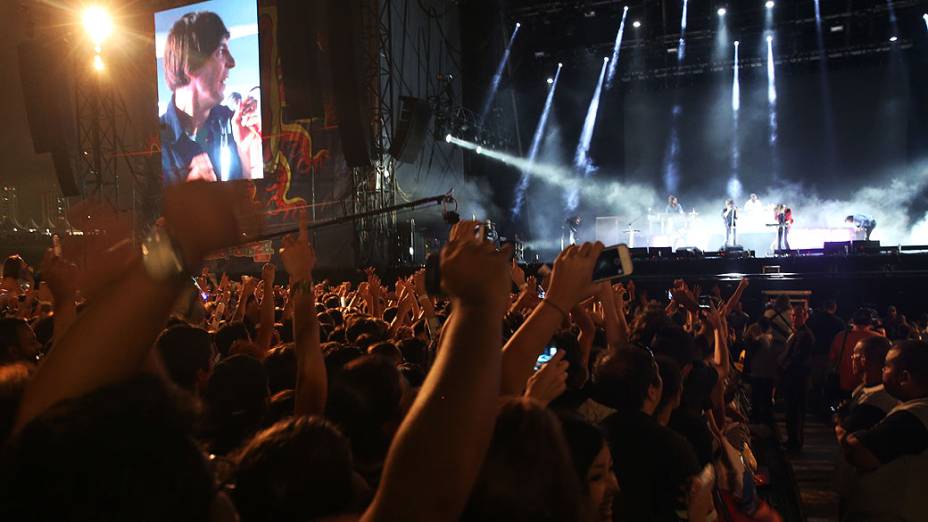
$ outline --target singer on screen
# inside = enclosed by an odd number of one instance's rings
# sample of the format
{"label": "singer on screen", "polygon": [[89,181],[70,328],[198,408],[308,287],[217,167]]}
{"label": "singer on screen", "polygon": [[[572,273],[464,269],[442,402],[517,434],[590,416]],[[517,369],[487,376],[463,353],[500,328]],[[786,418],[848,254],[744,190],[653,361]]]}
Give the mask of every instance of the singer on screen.
{"label": "singer on screen", "polygon": [[166,82],[173,95],[161,119],[162,166],[166,184],[196,180],[221,181],[253,178],[252,173],[261,169],[261,156],[254,157],[255,142],[260,143],[260,126],[256,100],[250,97],[235,104],[235,110],[222,104],[229,72],[236,64],[228,45],[230,34],[221,18],[213,12],[201,11],[185,14],[173,24],[167,38],[164,50],[164,72]]}

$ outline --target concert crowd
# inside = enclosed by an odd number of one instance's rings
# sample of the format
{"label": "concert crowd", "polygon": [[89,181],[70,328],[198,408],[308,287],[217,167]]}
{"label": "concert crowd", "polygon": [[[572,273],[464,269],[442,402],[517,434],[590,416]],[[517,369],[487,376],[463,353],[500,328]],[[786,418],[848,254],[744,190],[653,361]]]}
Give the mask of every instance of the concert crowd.
{"label": "concert crowd", "polygon": [[[663,301],[652,300],[629,279],[592,283],[601,243],[566,247],[546,273],[528,274],[466,221],[453,226],[439,256],[441,296],[428,293],[424,269],[389,282],[370,269],[361,283],[313,279],[316,252],[304,229],[283,239],[278,262],[238,281],[202,268],[208,253],[244,242],[261,226],[247,194],[234,184],[191,183],[170,187],[164,195],[164,216],[142,250],[111,229],[78,259],[56,245],[34,270],[16,255],[4,262],[0,302],[0,520],[481,521],[548,521],[789,520],[791,511],[781,492],[795,487],[775,471],[777,456],[802,450],[807,405],[832,423],[837,447],[837,487],[842,520],[923,520],[928,507],[923,478],[928,467],[928,330],[891,309],[883,318],[864,308],[841,320],[834,302],[815,303],[815,311],[782,297],[758,310],[746,310],[740,300],[751,288],[746,278],[728,296],[677,280]],[[785,412],[785,433],[774,419]]]}

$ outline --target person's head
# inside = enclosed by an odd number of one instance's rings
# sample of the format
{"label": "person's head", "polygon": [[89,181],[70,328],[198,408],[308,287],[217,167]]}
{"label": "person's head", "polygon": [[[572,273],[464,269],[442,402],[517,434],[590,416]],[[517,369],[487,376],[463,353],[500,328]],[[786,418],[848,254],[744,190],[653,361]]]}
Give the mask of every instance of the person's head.
{"label": "person's head", "polygon": [[205,457],[192,435],[192,416],[188,406],[156,377],[140,375],[133,379],[108,386],[55,404],[27,424],[10,443],[4,462],[0,463],[0,517],[4,520],[115,520],[153,521],[174,520],[208,520],[215,493],[213,478]]}
{"label": "person's head", "polygon": [[753,201],[757,201],[758,199],[758,198],[757,194],[753,193],[751,194],[750,195],[750,200]]}
{"label": "person's head", "polygon": [[870,329],[873,324],[873,318],[874,314],[872,310],[867,308],[861,308],[853,313],[850,321],[853,326],[858,329]]}
{"label": "person's head", "polygon": [[221,357],[227,357],[233,344],[237,341],[251,342],[251,334],[244,322],[238,321],[232,322],[222,326],[215,334],[215,342],[216,348]]}
{"label": "person's head", "polygon": [[828,299],[824,301],[822,308],[826,313],[833,314],[837,313],[837,302],[833,299]]}
{"label": "person's head", "polygon": [[886,356],[891,346],[891,342],[886,337],[880,336],[872,336],[863,339],[857,343],[854,347],[852,355],[852,368],[855,375],[866,385],[873,385],[881,382],[881,378]]}
{"label": "person's head", "polygon": [[19,362],[11,364],[0,365],[0,447],[3,447],[4,443],[12,430],[22,396],[34,370],[34,365]]}
{"label": "person's head", "polygon": [[847,217],[846,215],[845,222],[848,223],[853,223],[854,221],[854,216],[852,215],[848,215]]}
{"label": "person's head", "polygon": [[681,369],[691,364],[696,360],[700,358],[700,353],[693,336],[686,332],[682,327],[675,325],[666,325],[657,329],[650,342],[650,346],[656,355],[665,355],[674,360]]}
{"label": "person's head", "polygon": [[677,197],[673,195],[669,195],[668,198],[668,203],[673,206],[677,204],[679,202],[678,201]]}
{"label": "person's head", "polygon": [[272,395],[284,390],[291,389],[295,389],[296,385],[297,363],[293,343],[279,345],[268,351],[264,361],[264,366],[268,376],[268,381],[270,392]]}
{"label": "person's head", "polygon": [[491,442],[477,479],[460,520],[467,522],[475,521],[488,522],[571,521],[582,520],[584,505],[580,483],[574,469],[560,423],[555,415],[541,404],[531,399],[519,397],[505,399],[498,414]]}
{"label": "person's head", "polygon": [[352,461],[349,442],[334,425],[320,417],[295,417],[283,420],[256,434],[235,456],[236,470],[234,474],[235,486],[233,497],[243,522],[286,520],[313,520],[346,512],[350,509],[354,495]]}
{"label": "person's head", "polygon": [[7,256],[3,264],[2,273],[2,278],[16,279],[20,279],[22,270],[24,270],[26,265],[23,259],[17,254]]}
{"label": "person's head", "polygon": [[409,338],[398,342],[397,347],[401,353],[405,362],[417,365],[424,369],[429,368],[429,359],[428,344],[420,339],[414,338]]}
{"label": "person's head", "polygon": [[662,355],[657,355],[658,367],[662,385],[662,391],[660,399],[655,411],[655,415],[663,422],[668,420],[673,410],[680,406],[682,397],[682,380],[680,367],[672,358]]}
{"label": "person's head", "polygon": [[788,320],[787,313],[792,310],[792,306],[789,297],[785,295],[780,295],[775,299],[774,304],[774,310],[783,314]]}
{"label": "person's head", "polygon": [[599,522],[612,522],[612,500],[620,488],[614,472],[611,452],[602,431],[597,427],[576,416],[562,416],[561,421],[564,434],[581,487],[581,492],[585,497],[587,505],[586,511],[591,515],[590,519]]}
{"label": "person's head", "polygon": [[404,361],[400,351],[392,342],[386,341],[382,341],[368,347],[368,352],[369,354],[387,358],[392,361],[395,365],[399,365]]}
{"label": "person's head", "polygon": [[599,359],[594,370],[594,384],[598,401],[623,413],[642,411],[650,415],[653,414],[660,401],[662,388],[658,365],[650,351],[637,347],[631,347],[614,351]]}
{"label": "person's head", "polygon": [[172,27],[167,36],[164,53],[164,66],[165,78],[169,88],[173,91],[183,88],[191,89],[200,103],[212,106],[217,105],[223,100],[228,71],[236,65],[228,47],[229,32],[222,20],[217,14],[207,11],[200,11],[185,14]]}
{"label": "person's head", "polygon": [[901,401],[906,401],[921,398],[928,397],[928,343],[921,341],[902,341],[893,346],[889,351],[886,357],[882,377],[885,388],[892,396]]}
{"label": "person's head", "polygon": [[18,362],[34,362],[42,347],[39,343],[33,330],[25,319],[13,318],[0,318],[0,364]]}
{"label": "person's head", "polygon": [[214,357],[214,352],[212,343],[209,333],[205,330],[191,326],[177,325],[163,331],[156,341],[155,346],[172,381],[182,388],[192,393],[199,393],[204,388],[210,373]]}
{"label": "person's head", "polygon": [[887,320],[893,320],[897,318],[898,314],[897,308],[894,306],[888,306],[886,316]]}
{"label": "person's head", "polygon": [[726,199],[725,206],[728,208],[733,208],[734,206],[734,200],[730,199],[728,199],[727,201]]}
{"label": "person's head", "polygon": [[209,441],[211,452],[218,454],[225,454],[236,448],[258,429],[266,414],[270,397],[266,372],[262,363],[253,357],[246,355],[235,355],[217,363],[209,378],[203,397],[205,409],[205,434]]}

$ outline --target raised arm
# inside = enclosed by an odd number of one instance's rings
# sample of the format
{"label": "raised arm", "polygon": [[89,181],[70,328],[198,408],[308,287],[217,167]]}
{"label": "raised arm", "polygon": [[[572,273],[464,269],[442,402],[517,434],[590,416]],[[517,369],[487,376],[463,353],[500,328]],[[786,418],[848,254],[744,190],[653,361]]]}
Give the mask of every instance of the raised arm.
{"label": "raised arm", "polygon": [[505,395],[521,395],[528,378],[532,373],[537,356],[551,337],[568,317],[568,312],[577,302],[593,293],[592,274],[596,259],[604,246],[600,243],[584,243],[582,246],[573,245],[561,252],[554,264],[547,296],[532,312],[503,348],[502,377],[501,393]]}
{"label": "raised arm", "polygon": [[47,284],[52,295],[54,315],[53,347],[58,344],[63,336],[73,323],[76,317],[76,306],[75,302],[77,278],[77,266],[55,255],[54,250],[49,247],[40,266],[40,274]]}
{"label": "raised arm", "polygon": [[[437,358],[407,416],[399,428],[387,455],[381,484],[372,503],[362,517],[363,521],[420,521],[457,520],[466,503],[483,461],[494,430],[500,379],[501,322],[507,307],[509,287],[508,247],[499,252],[486,240],[464,233],[452,238],[442,251],[440,263],[442,287],[452,300],[452,313],[443,332]],[[472,231],[475,223],[462,221],[456,227]]]}
{"label": "raised arm", "polygon": [[744,276],[740,281],[734,293],[730,297],[723,307],[722,312],[724,316],[728,315],[740,301],[744,292],[749,285],[749,280]]}
{"label": "raised arm", "polygon": [[[25,391],[16,423],[16,430],[20,429],[30,420],[60,400],[76,397],[100,387],[130,377],[139,371],[164,323],[179,292],[190,279],[182,273],[196,273],[205,254],[216,249],[234,245],[243,240],[243,231],[239,226],[250,224],[253,215],[242,204],[240,184],[211,184],[203,182],[183,184],[165,190],[164,205],[167,228],[165,235],[170,237],[174,247],[169,251],[182,257],[181,266],[173,265],[166,270],[156,270],[153,262],[143,266],[140,254],[127,242],[121,243],[121,250],[109,253],[109,258],[121,262],[127,258],[131,260],[128,269],[97,294],[62,337],[60,342],[39,367]],[[151,250],[149,262],[154,260],[153,256],[168,250]]]}
{"label": "raised arm", "polygon": [[280,255],[285,267],[291,278],[290,290],[293,309],[293,323],[295,347],[297,362],[297,377],[294,412],[298,415],[320,415],[324,413],[327,397],[327,375],[320,343],[320,328],[315,309],[315,300],[312,273],[316,260],[315,252],[308,240],[305,215],[300,221],[300,231],[298,236],[289,235],[283,239]]}

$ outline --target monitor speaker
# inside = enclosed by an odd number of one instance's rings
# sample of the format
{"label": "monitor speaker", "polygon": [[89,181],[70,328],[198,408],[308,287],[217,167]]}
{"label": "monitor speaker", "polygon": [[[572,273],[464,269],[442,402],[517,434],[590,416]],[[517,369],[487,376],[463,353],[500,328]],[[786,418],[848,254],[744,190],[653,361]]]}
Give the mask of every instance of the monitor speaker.
{"label": "monitor speaker", "polygon": [[406,163],[412,163],[416,161],[422,149],[432,117],[432,110],[427,100],[411,97],[401,96],[400,101],[401,105],[399,118],[389,152],[397,160]]}

